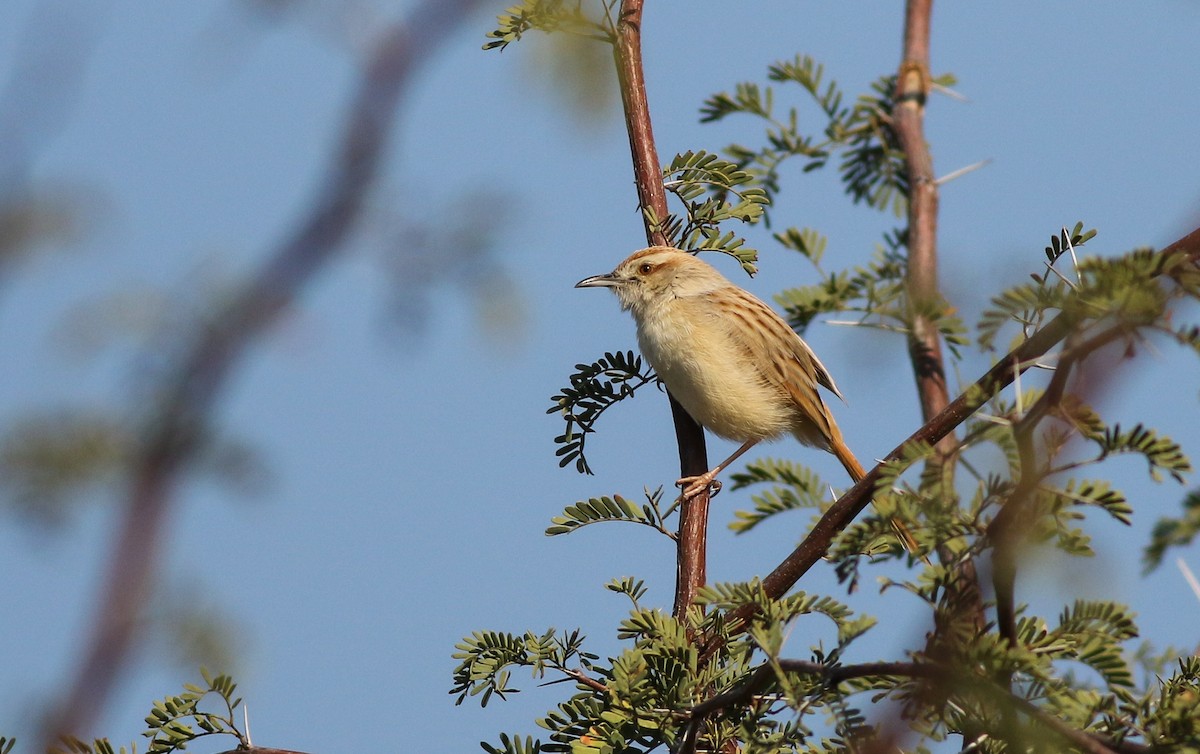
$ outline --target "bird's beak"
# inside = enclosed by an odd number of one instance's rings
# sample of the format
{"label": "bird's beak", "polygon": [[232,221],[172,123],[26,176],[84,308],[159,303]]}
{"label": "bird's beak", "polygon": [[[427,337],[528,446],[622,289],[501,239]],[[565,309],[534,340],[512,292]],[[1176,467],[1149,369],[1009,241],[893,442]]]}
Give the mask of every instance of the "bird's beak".
{"label": "bird's beak", "polygon": [[576,288],[599,287],[615,287],[619,285],[621,281],[612,273],[598,275],[586,278],[578,282],[574,287]]}

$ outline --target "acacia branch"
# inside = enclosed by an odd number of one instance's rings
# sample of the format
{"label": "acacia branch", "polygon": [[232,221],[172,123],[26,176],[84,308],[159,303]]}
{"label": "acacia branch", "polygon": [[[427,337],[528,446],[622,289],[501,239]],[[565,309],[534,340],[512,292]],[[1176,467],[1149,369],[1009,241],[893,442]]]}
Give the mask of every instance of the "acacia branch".
{"label": "acacia branch", "polygon": [[[646,236],[650,245],[670,245],[661,223],[667,218],[668,210],[661,164],[657,155],[647,97],[641,49],[643,0],[622,0],[616,25],[614,54],[640,207],[651,212],[658,221],[657,226],[646,221]],[[710,494],[704,493],[682,501],[677,544],[677,576],[673,615],[683,619],[698,590],[706,582],[706,536]],[[681,476],[697,476],[709,470],[703,430],[671,396],[670,402],[680,458]]]}
{"label": "acacia branch", "polygon": [[166,377],[141,435],[129,473],[129,487],[122,522],[84,656],[70,689],[45,726],[43,751],[65,734],[78,735],[93,726],[131,652],[153,584],[171,498],[201,442],[213,407],[245,352],[336,254],[354,226],[378,174],[405,86],[430,53],[480,0],[425,0],[404,20],[384,32],[369,59],[342,131],[338,150],[315,201],[293,234],[281,243],[231,303],[212,320],[200,323],[187,339],[175,367]]}
{"label": "acacia branch", "polygon": [[829,666],[814,662],[792,659],[780,659],[776,663],[760,665],[739,687],[713,697],[693,707],[689,714],[689,724],[676,754],[691,754],[696,751],[698,733],[704,718],[729,708],[746,706],[776,681],[776,666],[784,672],[817,676],[827,685],[834,686],[846,680],[869,677],[886,676],[920,679],[935,682],[945,690],[963,693],[981,693],[1002,700],[1016,711],[1029,717],[1088,754],[1142,754],[1150,748],[1140,744],[1115,742],[1105,737],[1088,733],[1075,728],[1030,702],[986,681],[934,663],[922,662],[880,662]]}
{"label": "acacia branch", "polygon": [[[1076,328],[1074,317],[1066,313],[1061,313],[1000,360],[986,373],[892,451],[861,480],[850,489],[823,514],[803,542],[763,580],[764,590],[769,597],[777,599],[785,595],[809,569],[822,558],[836,536],[846,527],[870,504],[883,464],[900,458],[903,450],[908,444],[918,442],[935,444],[953,430],[1065,338]],[[1200,227],[1161,250],[1167,256],[1183,255],[1192,266],[1200,260]]]}
{"label": "acacia branch", "polygon": [[[909,349],[916,379],[923,419],[929,420],[949,403],[940,335],[926,312],[940,302],[937,253],[938,187],[923,126],[926,99],[931,85],[929,55],[932,0],[908,0],[906,6],[903,53],[895,89],[892,127],[904,156],[908,186],[908,221],[906,281],[912,321],[910,326]],[[949,458],[957,448],[953,436],[948,435],[937,444],[943,459]]]}
{"label": "acacia branch", "polygon": [[[904,156],[908,193],[908,217],[906,283],[910,317],[908,345],[923,420],[928,421],[949,405],[941,338],[930,311],[944,306],[938,283],[937,234],[939,196],[932,158],[924,132],[925,105],[931,86],[930,60],[932,0],[907,0],[906,5],[902,58],[896,80],[892,127]],[[967,560],[960,565],[952,587],[955,592],[943,603],[956,606],[942,621],[965,622],[979,630],[986,625],[986,614],[974,560]],[[938,458],[930,462],[941,468],[947,487],[952,483],[952,467],[948,462],[958,451],[958,441],[953,433],[947,433],[934,444]],[[942,548],[939,553],[945,562],[953,555]],[[955,635],[954,630],[938,634]]]}
{"label": "acacia branch", "polygon": [[995,595],[998,633],[1012,646],[1016,646],[1015,582],[1017,573],[1018,551],[1031,520],[1029,516],[1033,495],[1043,480],[1051,473],[1052,458],[1039,465],[1035,432],[1045,418],[1061,405],[1067,391],[1067,382],[1077,367],[1092,354],[1118,341],[1129,337],[1128,328],[1117,324],[1083,341],[1077,332],[1067,339],[1057,361],[1053,375],[1042,394],[1014,425],[1014,437],[1018,452],[1020,475],[1016,486],[987,528],[987,536],[994,545],[992,576]]}

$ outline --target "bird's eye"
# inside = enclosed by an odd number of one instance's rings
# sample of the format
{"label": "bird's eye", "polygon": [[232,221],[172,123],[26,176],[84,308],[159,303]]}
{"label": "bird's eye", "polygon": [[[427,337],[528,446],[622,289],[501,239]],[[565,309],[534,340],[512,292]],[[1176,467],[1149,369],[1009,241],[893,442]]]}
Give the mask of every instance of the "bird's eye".
{"label": "bird's eye", "polygon": [[640,273],[644,275],[650,273],[655,267],[650,263],[647,262],[640,265],[638,269]]}

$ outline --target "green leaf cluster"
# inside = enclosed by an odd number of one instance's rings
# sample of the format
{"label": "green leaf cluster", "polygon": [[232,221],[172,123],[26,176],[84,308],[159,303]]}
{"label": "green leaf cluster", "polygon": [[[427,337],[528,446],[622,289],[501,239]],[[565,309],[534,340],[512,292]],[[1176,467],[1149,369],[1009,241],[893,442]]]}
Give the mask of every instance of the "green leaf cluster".
{"label": "green leaf cluster", "polygon": [[1200,531],[1200,488],[1188,493],[1182,502],[1182,515],[1178,517],[1163,517],[1155,525],[1150,542],[1143,555],[1143,561],[1147,570],[1152,570],[1160,564],[1168,548],[1188,545]]}
{"label": "green leaf cluster", "polygon": [[673,506],[665,511],[661,508],[662,492],[660,487],[656,491],[646,493],[646,503],[639,506],[621,495],[607,496],[580,501],[565,508],[562,516],[554,517],[546,531],[547,535],[552,536],[569,533],[589,524],[622,521],[636,523],[648,526],[673,539],[676,535],[666,528],[667,519],[674,510]]}
{"label": "green leaf cluster", "polygon": [[[701,700],[737,691],[769,677],[750,710],[731,709],[703,723],[702,738],[715,748],[725,742],[752,741],[756,751],[775,744],[799,745],[811,737],[810,719],[816,726],[827,715],[846,731],[862,724],[862,713],[816,676],[788,673],[778,662],[788,637],[783,625],[812,616],[823,617],[831,628],[827,645],[819,643],[810,649],[813,664],[830,665],[874,623],[832,598],[798,593],[779,600],[768,598],[759,582],[711,585],[701,592],[687,622],[636,604],[641,582],[625,579],[610,584],[609,589],[630,595],[634,605],[616,633],[625,646],[619,654],[604,661],[583,651],[579,631],[517,635],[478,631],[458,645],[454,690],[459,704],[469,696],[481,695],[481,703],[516,692],[510,680],[513,669],[528,668],[537,680],[551,673],[575,684],[575,692],[536,723],[547,732],[547,740],[504,735],[497,743],[482,743],[488,752],[643,752],[676,745],[687,733],[690,712]],[[749,622],[738,627],[726,618],[737,610],[748,610]],[[694,637],[704,636],[715,652],[705,658]],[[879,678],[851,683],[861,691],[881,684]]]}
{"label": "green leaf cluster", "polygon": [[[889,241],[890,246],[878,248],[868,264],[848,270],[822,274],[822,279],[814,284],[786,289],[775,295],[775,300],[783,309],[790,324],[802,334],[818,316],[834,313],[855,313],[854,321],[842,323],[904,334],[911,332],[915,317],[919,315],[936,328],[956,358],[960,348],[969,342],[966,327],[952,306],[941,298],[918,304],[909,299],[904,274],[906,262],[900,250],[906,240],[898,231]],[[806,256],[820,269],[819,262],[827,240],[814,230],[790,228],[774,236],[781,244]]]}
{"label": "green leaf cluster", "polygon": [[585,455],[586,436],[595,431],[594,424],[606,410],[617,403],[631,397],[640,388],[658,380],[653,373],[633,351],[619,352],[605,353],[603,357],[589,364],[577,364],[575,373],[570,376],[570,384],[551,397],[552,405],[546,413],[560,413],[566,422],[565,431],[555,438],[560,468],[573,462],[578,473],[593,474]]}
{"label": "green leaf cluster", "polygon": [[[1200,751],[1194,701],[1200,697],[1199,665],[1185,658],[1171,678],[1137,672],[1141,659],[1129,646],[1139,634],[1131,611],[1112,601],[1077,601],[1049,619],[1031,613],[1004,588],[1003,569],[1030,543],[1057,548],[1072,556],[1094,556],[1085,523],[1095,512],[1127,525],[1140,505],[1097,472],[1116,455],[1144,458],[1151,479],[1182,482],[1192,467],[1181,446],[1151,427],[1110,423],[1073,391],[1075,370],[1101,349],[1117,343],[1132,351],[1152,335],[1200,352],[1200,325],[1182,321],[1180,304],[1200,299],[1200,271],[1191,260],[1142,249],[1103,259],[1078,253],[1096,234],[1079,223],[1050,235],[1043,270],[995,297],[978,322],[978,346],[989,351],[1008,329],[1017,344],[1057,320],[1059,349],[1031,367],[1052,367],[1049,378],[991,397],[986,380],[963,396],[974,414],[960,428],[953,450],[913,441],[879,469],[872,513],[842,530],[826,557],[849,592],[878,561],[930,557],[919,571],[878,579],[884,588],[912,596],[929,615],[930,635],[902,661],[849,663],[847,648],[879,624],[832,597],[802,592],[776,596],[758,581],[704,586],[686,615],[673,616],[643,603],[645,585],[631,576],[612,580],[606,589],[627,596],[633,607],[615,631],[622,650],[604,659],[586,652],[580,631],[513,634],[478,632],[459,645],[453,694],[491,699],[516,692],[512,669],[571,683],[574,692],[538,721],[546,736],[506,736],[482,746],[489,752],[647,752],[653,750],[776,752],[859,751],[890,748],[872,705],[886,698],[903,703],[903,724],[917,736],[916,750],[959,736],[962,749],[987,754],[1088,749],[1081,741],[1132,745],[1129,750]],[[663,168],[665,184],[685,210],[662,219],[646,211],[647,224],[689,250],[714,249],[734,255],[751,274],[756,253],[723,226],[730,221],[770,224],[789,160],[803,173],[835,164],[853,202],[902,215],[911,189],[892,123],[894,78],[884,76],[853,101],[811,57],[799,56],[770,66],[767,85],[744,82],[704,103],[702,121],[748,116],[766,129],[757,145],[734,144],[721,156],[702,150],[683,151]],[[777,299],[797,331],[825,314],[850,312],[852,324],[912,335],[917,327],[933,326],[956,359],[970,344],[965,326],[950,303],[937,297],[915,301],[908,294],[907,228],[889,231],[868,264],[826,271],[827,238],[809,226],[774,231],[775,241],[809,259],[821,277],[816,284],[783,291]],[[576,366],[570,385],[551,399],[568,424],[557,440],[560,463],[590,474],[582,447],[601,412],[655,378],[630,351]],[[790,461],[763,459],[732,475],[732,491],[754,487],[751,510],[737,513],[731,528],[746,533],[792,510],[824,511],[830,494],[812,470]],[[659,490],[637,502],[615,494],[569,504],[546,531],[557,536],[599,522],[630,522],[672,536]],[[1200,494],[1190,494],[1182,518],[1161,521],[1146,557],[1154,565],[1168,547],[1190,541],[1200,529]],[[917,552],[904,554],[889,523],[896,521],[912,533]],[[796,91],[800,100],[782,107],[777,103]],[[995,571],[990,592],[983,579]]]}
{"label": "green leaf cluster", "polygon": [[775,87],[746,82],[737,84],[732,93],[721,92],[707,99],[701,110],[702,122],[717,121],[736,114],[753,116],[765,123],[764,144],[756,147],[734,144],[726,149],[737,163],[757,177],[769,199],[780,190],[782,164],[793,158],[800,158],[804,173],[821,168],[837,154],[843,155],[840,169],[847,192],[855,199],[878,209],[890,207],[902,213],[908,191],[902,157],[890,126],[890,92],[895,82],[888,76],[873,83],[870,94],[863,95],[852,105],[844,105],[846,97],[836,81],[826,81],[824,67],[808,56],[799,55],[792,60],[776,62],[768,68],[768,79],[779,84],[796,84],[816,108],[817,123],[808,127],[797,104],[778,112]]}
{"label": "green leaf cluster", "polygon": [[[1082,341],[1099,333],[1131,335],[1136,331],[1156,332],[1200,353],[1200,331],[1193,325],[1176,326],[1172,323],[1171,306],[1183,300],[1194,300],[1200,292],[1200,277],[1179,259],[1179,255],[1167,255],[1147,249],[1139,249],[1120,256],[1078,258],[1075,251],[1095,235],[1095,230],[1082,231],[1082,223],[1077,223],[1071,231],[1063,230],[1045,250],[1049,261],[1044,273],[1031,275],[1031,281],[1008,289],[992,299],[990,307],[983,313],[978,328],[980,346],[986,349],[994,348],[1000,329],[1015,322],[1021,330],[1011,345],[1015,346],[1046,324],[1052,316],[1064,316],[1078,327],[1077,340]],[[1069,249],[1074,270],[1059,271]]]}
{"label": "green leaf cluster", "polygon": [[727,231],[722,233],[721,224],[733,220],[753,225],[762,219],[769,200],[765,190],[753,185],[755,177],[737,165],[714,154],[701,150],[680,153],[663,169],[664,187],[684,204],[685,213],[683,217],[672,214],[666,218],[656,218],[651,208],[644,209],[649,228],[663,231],[673,246],[686,250],[709,250],[722,252],[735,257],[749,276],[756,273],[757,251],[744,246],[744,240]]}
{"label": "green leaf cluster", "polygon": [[[229,675],[212,675],[201,667],[204,685],[185,684],[183,692],[154,702],[152,709],[145,719],[147,729],[142,735],[151,740],[147,748],[148,754],[164,754],[186,750],[189,744],[209,736],[232,736],[238,741],[237,748],[242,749],[251,746],[247,736],[237,729],[234,710],[242,704],[242,699],[234,696],[236,685]],[[65,736],[57,747],[51,749],[49,754],[137,754],[137,743],[115,749],[106,737],[89,742],[70,736]],[[201,709],[201,703],[210,695],[219,700],[220,711],[214,712]],[[7,754],[4,744],[4,739],[0,737],[0,754]]]}
{"label": "green leaf cluster", "polygon": [[527,632],[522,635],[490,631],[477,631],[457,644],[453,658],[460,661],[453,672],[453,686],[450,693],[456,696],[456,704],[460,704],[469,696],[479,696],[481,706],[486,706],[493,696],[502,699],[520,691],[511,685],[511,669],[516,668],[529,668],[534,679],[544,678],[548,671],[557,671],[569,677],[580,676],[590,670],[598,657],[581,650],[585,636],[577,630],[560,633],[552,628],[541,634]]}
{"label": "green leaf cluster", "polygon": [[575,34],[603,41],[612,41],[611,11],[616,4],[615,0],[606,0],[602,3],[603,19],[595,19],[588,15],[581,0],[524,0],[510,7],[497,17],[497,27],[487,33],[488,42],[483,45],[484,50],[498,49],[502,50],[512,43],[520,40],[527,32],[534,30],[549,33],[558,32]]}
{"label": "green leaf cluster", "polygon": [[765,458],[749,462],[744,472],[730,474],[733,492],[760,484],[772,485],[767,491],[752,495],[753,511],[736,511],[734,520],[728,526],[737,533],[745,533],[777,514],[796,509],[821,510],[825,505],[827,497],[827,488],[822,480],[807,467],[787,460]]}
{"label": "green leaf cluster", "polygon": [[[40,522],[54,525],[63,523],[76,505],[93,498],[89,493],[120,478],[137,459],[144,438],[128,422],[104,413],[81,409],[58,409],[26,416],[6,426],[0,437],[0,490],[6,503]],[[245,444],[210,431],[198,431],[187,459],[191,469],[241,490],[252,490],[266,473],[252,450]]]}
{"label": "green leaf cluster", "polygon": [[[185,684],[183,693],[156,701],[146,720],[148,730],[142,734],[151,740],[147,750],[149,754],[161,754],[186,749],[188,744],[198,739],[214,735],[234,736],[242,747],[250,745],[245,735],[237,728],[234,710],[241,705],[243,699],[234,696],[237,686],[229,675],[212,675],[201,668],[204,685]],[[209,712],[200,708],[201,702],[210,696],[216,697],[222,709],[218,712]]]}
{"label": "green leaf cluster", "polygon": [[[71,736],[63,736],[57,746],[51,748],[48,754],[127,754],[137,754],[136,744],[132,744],[127,748],[123,746],[115,749],[110,741],[106,738],[94,739],[90,742]],[[4,739],[0,737],[0,752],[8,753],[3,747]],[[9,740],[7,749],[11,750],[14,740]]]}

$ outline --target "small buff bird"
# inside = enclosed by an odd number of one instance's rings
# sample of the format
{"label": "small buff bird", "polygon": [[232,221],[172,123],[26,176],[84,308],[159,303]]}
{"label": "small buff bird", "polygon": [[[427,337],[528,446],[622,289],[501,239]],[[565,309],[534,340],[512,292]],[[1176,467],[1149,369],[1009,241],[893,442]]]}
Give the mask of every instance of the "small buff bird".
{"label": "small buff bird", "polygon": [[[835,455],[856,483],[866,475],[864,469],[846,445],[838,427],[818,391],[819,385],[842,397],[827,369],[794,330],[768,305],[731,282],[709,264],[687,253],[668,247],[653,247],[634,252],[610,273],[583,279],[575,287],[608,287],[616,294],[623,310],[630,311],[636,323],[639,348],[672,395],[697,422],[720,437],[743,443],[730,457],[703,475],[678,480],[687,499],[707,489],[724,469],[759,442],[790,433],[803,445],[821,448]],[[907,549],[912,550],[912,538],[895,521],[894,525]]]}

